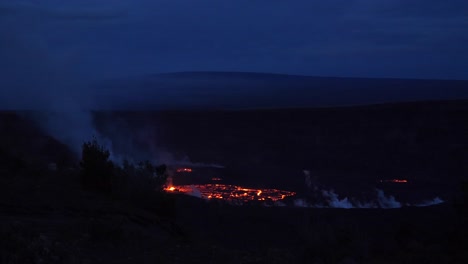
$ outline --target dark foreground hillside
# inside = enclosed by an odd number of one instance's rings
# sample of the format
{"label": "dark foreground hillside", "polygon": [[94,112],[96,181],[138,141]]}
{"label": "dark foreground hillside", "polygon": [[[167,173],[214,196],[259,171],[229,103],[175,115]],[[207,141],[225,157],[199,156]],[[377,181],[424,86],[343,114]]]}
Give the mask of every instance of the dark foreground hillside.
{"label": "dark foreground hillside", "polygon": [[61,184],[62,188],[42,187],[41,192],[47,192],[46,198],[39,193],[31,194],[31,186],[25,190],[16,187],[16,194],[21,193],[23,199],[18,202],[4,195],[0,208],[0,263],[208,263],[466,263],[468,257],[466,253],[467,241],[466,217],[451,205],[422,208],[382,209],[315,209],[272,207],[235,207],[182,196],[176,198],[176,216],[168,218],[151,209],[123,201],[83,192]]}

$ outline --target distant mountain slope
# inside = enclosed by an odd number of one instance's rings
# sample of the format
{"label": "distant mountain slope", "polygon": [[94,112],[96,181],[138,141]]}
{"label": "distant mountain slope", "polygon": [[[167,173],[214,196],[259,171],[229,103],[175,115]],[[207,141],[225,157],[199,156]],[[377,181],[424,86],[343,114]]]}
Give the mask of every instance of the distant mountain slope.
{"label": "distant mountain slope", "polygon": [[393,79],[349,78],[300,76],[261,73],[221,72],[180,72],[136,77],[129,79],[109,81],[101,84],[97,90],[97,95],[98,108],[111,109],[188,109],[192,108],[211,109],[273,108],[354,105],[396,102],[436,100],[468,99],[468,80],[427,80]]}
{"label": "distant mountain slope", "polygon": [[0,111],[0,173],[11,168],[11,161],[15,161],[36,164],[44,165],[50,162],[61,163],[61,165],[69,165],[75,162],[76,157],[66,146],[49,136],[37,126],[38,125],[28,118],[25,117],[27,113],[20,113]]}

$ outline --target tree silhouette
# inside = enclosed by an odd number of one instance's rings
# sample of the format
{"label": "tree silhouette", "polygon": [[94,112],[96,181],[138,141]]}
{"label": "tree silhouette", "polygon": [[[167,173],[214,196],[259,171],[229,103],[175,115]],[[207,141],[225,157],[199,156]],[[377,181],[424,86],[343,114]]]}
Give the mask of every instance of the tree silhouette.
{"label": "tree silhouette", "polygon": [[111,193],[111,186],[114,167],[113,163],[109,160],[110,154],[108,150],[98,144],[97,140],[93,139],[92,141],[84,143],[82,149],[82,159],[80,163],[80,172],[81,182],[84,189],[89,190],[105,193]]}

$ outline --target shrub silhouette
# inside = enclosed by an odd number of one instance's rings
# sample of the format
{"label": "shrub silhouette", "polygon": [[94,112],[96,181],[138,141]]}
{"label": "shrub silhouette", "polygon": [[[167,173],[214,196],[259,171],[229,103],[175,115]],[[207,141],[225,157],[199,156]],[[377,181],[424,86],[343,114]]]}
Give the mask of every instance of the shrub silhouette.
{"label": "shrub silhouette", "polygon": [[164,192],[163,188],[167,180],[166,165],[154,166],[148,161],[136,163],[136,165],[124,160],[122,166],[115,167],[115,176],[113,179],[113,193],[118,196],[141,206],[154,212],[163,217],[174,218],[176,217],[174,197]]}
{"label": "shrub silhouette", "polygon": [[121,167],[115,167],[114,173],[116,174],[113,180],[114,193],[119,196],[122,196],[140,203],[151,202],[162,197],[163,192],[163,188],[167,178],[166,169],[166,165],[154,166],[148,161],[140,162],[135,165],[125,160]]}
{"label": "shrub silhouette", "polygon": [[112,189],[112,177],[114,173],[114,165],[109,159],[110,154],[108,150],[98,144],[95,138],[94,140],[84,143],[82,149],[82,159],[80,163],[80,176],[83,189],[90,190],[105,193],[110,193]]}
{"label": "shrub silhouette", "polygon": [[141,162],[134,164],[124,160],[121,166],[114,165],[109,159],[110,153],[95,140],[83,143],[82,155],[82,159],[80,163],[80,175],[82,186],[85,190],[94,191],[129,201],[138,205],[155,211],[162,215],[171,216],[175,215],[175,207],[173,199],[162,190],[167,180],[166,165],[154,166],[148,161]]}

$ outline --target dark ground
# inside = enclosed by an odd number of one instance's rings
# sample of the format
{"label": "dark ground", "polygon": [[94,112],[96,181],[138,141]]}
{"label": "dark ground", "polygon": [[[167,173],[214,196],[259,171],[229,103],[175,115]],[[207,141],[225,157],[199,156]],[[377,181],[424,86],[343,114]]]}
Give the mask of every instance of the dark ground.
{"label": "dark ground", "polygon": [[[423,194],[424,198],[436,194],[446,198],[458,197],[438,206],[422,208],[380,209],[322,209],[250,206],[234,207],[185,196],[174,196],[174,214],[163,214],[155,207],[136,203],[128,200],[81,191],[72,159],[65,146],[46,136],[31,123],[13,113],[2,113],[0,125],[1,142],[0,147],[0,263],[305,263],[468,263],[467,247],[466,206],[459,194],[460,181],[467,172],[468,124],[468,102],[455,101],[355,107],[351,108],[273,110],[225,112],[107,113],[100,113],[101,131],[109,129],[109,117],[118,115],[122,126],[138,131],[149,126],[158,138],[158,147],[187,155],[195,162],[219,163],[226,166],[226,173],[240,183],[296,189],[304,188],[302,169],[309,169],[317,175],[323,184],[340,189],[347,185],[354,189],[374,188],[376,179],[385,178],[407,178],[416,184],[396,188],[394,192]],[[56,171],[46,167],[50,161],[59,165]]]}

